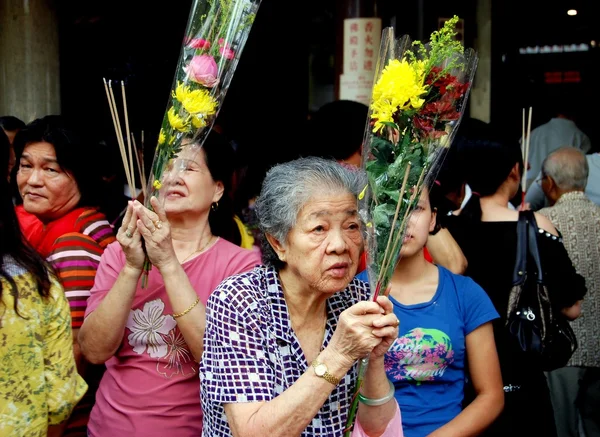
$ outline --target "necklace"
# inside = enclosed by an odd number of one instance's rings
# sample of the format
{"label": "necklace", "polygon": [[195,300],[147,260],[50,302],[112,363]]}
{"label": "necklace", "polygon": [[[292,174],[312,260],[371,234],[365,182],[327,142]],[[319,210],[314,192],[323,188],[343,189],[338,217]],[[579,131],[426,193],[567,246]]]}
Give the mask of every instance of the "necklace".
{"label": "necklace", "polygon": [[196,250],[191,253],[182,261],[181,260],[181,264],[183,264],[193,256],[198,253],[203,251],[206,249],[213,239],[213,236],[211,235],[207,242],[200,248]]}

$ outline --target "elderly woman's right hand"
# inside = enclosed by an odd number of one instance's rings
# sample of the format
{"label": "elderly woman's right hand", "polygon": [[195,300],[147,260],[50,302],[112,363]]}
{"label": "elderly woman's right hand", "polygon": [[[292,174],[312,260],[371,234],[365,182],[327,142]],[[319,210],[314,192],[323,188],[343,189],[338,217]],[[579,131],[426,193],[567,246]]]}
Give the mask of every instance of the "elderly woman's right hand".
{"label": "elderly woman's right hand", "polygon": [[[340,316],[337,327],[328,346],[328,347],[345,361],[349,368],[355,361],[368,355],[381,343],[383,339],[373,333],[374,329],[388,325],[392,326],[396,326],[397,318],[394,314],[386,314],[386,311],[378,303],[369,301],[364,301],[356,304],[344,311]],[[381,320],[377,327],[372,324],[376,320]]]}
{"label": "elderly woman's right hand", "polygon": [[141,236],[136,224],[138,218],[135,212],[131,200],[128,204],[127,210],[117,234],[117,239],[121,246],[126,258],[126,266],[141,272],[145,259],[145,253],[142,246],[141,240]]}

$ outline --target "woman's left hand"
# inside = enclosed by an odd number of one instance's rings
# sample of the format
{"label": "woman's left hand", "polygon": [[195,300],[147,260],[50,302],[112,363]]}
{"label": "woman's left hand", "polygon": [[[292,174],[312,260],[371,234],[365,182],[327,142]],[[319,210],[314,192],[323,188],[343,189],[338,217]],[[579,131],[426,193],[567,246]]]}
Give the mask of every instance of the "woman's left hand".
{"label": "woman's left hand", "polygon": [[386,295],[381,295],[376,300],[376,301],[384,311],[384,314],[373,322],[373,335],[382,339],[381,343],[372,350],[371,354],[371,358],[382,358],[389,348],[398,336],[400,322],[396,315],[393,312],[393,305]]}
{"label": "woman's left hand", "polygon": [[172,242],[169,223],[164,210],[155,196],[150,199],[154,212],[144,207],[137,199],[134,203],[134,210],[138,218],[137,223],[137,228],[144,239],[146,252],[152,264],[160,270],[173,263],[178,263]]}

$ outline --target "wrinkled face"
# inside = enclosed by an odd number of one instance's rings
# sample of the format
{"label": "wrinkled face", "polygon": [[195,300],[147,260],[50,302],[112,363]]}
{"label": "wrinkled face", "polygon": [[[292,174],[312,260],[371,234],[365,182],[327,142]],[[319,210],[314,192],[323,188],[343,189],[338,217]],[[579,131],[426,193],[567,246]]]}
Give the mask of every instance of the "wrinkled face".
{"label": "wrinkled face", "polygon": [[23,200],[23,205],[26,211],[35,215],[41,220],[46,222],[60,218],[75,208],[81,199],[81,194],[72,173],[64,170],[58,164],[54,147],[51,143],[38,142],[26,145],[22,154],[17,175],[17,184]]}
{"label": "wrinkled face", "polygon": [[287,242],[276,250],[286,265],[283,269],[291,276],[298,287],[329,294],[345,289],[356,273],[361,248],[363,243],[360,220],[358,214],[356,197],[349,193],[335,193],[331,194],[316,195],[307,202],[298,214],[297,223],[288,235]]}
{"label": "wrinkled face", "polygon": [[434,229],[436,221],[436,213],[432,211],[427,188],[423,188],[419,201],[414,211],[410,214],[400,254],[401,257],[411,257],[418,253],[425,247],[430,232]]}
{"label": "wrinkled face", "polygon": [[178,157],[170,166],[163,179],[163,186],[160,190],[166,213],[170,215],[177,215],[186,213],[203,214],[208,214],[212,203],[220,200],[223,194],[224,187],[220,181],[214,181],[206,164],[205,153],[199,146],[190,145],[183,148]]}

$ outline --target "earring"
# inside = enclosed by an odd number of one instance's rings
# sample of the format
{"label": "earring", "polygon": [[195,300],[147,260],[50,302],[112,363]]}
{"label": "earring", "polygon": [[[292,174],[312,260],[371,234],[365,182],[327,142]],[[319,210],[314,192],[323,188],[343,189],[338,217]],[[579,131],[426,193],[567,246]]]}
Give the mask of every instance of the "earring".
{"label": "earring", "polygon": [[217,211],[217,210],[219,206],[218,202],[213,202],[211,205],[211,210],[213,211]]}

